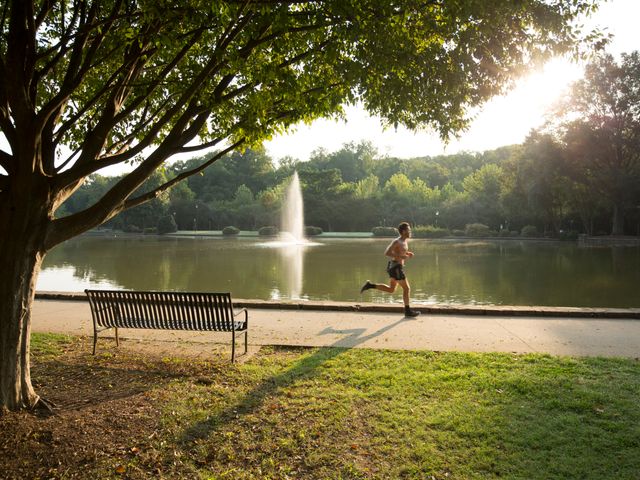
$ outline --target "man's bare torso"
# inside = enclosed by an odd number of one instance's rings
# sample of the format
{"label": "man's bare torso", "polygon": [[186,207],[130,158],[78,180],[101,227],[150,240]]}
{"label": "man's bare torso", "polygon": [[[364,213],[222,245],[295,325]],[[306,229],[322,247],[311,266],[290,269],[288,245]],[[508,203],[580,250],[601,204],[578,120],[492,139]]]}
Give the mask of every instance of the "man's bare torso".
{"label": "man's bare torso", "polygon": [[392,257],[393,260],[398,263],[403,264],[407,255],[408,249],[408,244],[407,239],[401,237],[397,237],[387,248],[388,256]]}

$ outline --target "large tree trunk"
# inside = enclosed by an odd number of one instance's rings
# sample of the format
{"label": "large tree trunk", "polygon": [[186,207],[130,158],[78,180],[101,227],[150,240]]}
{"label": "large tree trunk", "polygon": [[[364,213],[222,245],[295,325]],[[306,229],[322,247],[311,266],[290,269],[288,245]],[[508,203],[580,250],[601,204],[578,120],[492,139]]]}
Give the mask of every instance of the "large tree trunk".
{"label": "large tree trunk", "polygon": [[35,188],[24,187],[18,191],[7,190],[3,193],[0,209],[0,408],[15,410],[34,407],[39,399],[32,386],[30,374],[30,317],[36,282],[45,251],[44,244],[49,222],[50,199],[45,178],[40,177]]}
{"label": "large tree trunk", "polygon": [[[43,256],[33,248],[33,239],[13,238],[9,241],[5,241],[2,253],[3,278],[0,284],[0,405],[11,410],[34,407],[39,399],[32,386],[30,374],[30,336],[31,326],[30,322],[31,308],[35,293],[35,284]],[[25,240],[29,246],[25,248]]]}

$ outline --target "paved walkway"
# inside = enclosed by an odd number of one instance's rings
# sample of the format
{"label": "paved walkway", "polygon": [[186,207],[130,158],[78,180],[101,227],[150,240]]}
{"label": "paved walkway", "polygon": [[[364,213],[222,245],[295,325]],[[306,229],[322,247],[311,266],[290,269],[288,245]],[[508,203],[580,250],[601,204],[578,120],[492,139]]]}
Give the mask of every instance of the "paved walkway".
{"label": "paved walkway", "polygon": [[[272,304],[269,308],[249,308],[249,342],[253,351],[264,345],[309,346],[328,346],[365,348],[484,352],[548,353],[555,355],[640,357],[640,319],[570,318],[559,315],[541,317],[527,316],[521,311],[516,315],[473,315],[424,313],[416,319],[406,319],[397,311],[376,312],[331,310],[299,310],[276,308]],[[93,335],[93,328],[88,301],[66,300],[35,300],[32,315],[32,331],[63,333],[77,335]],[[167,352],[177,354],[188,349],[210,354],[212,349],[230,349],[230,335],[226,333],[184,332],[120,329],[120,337],[131,341],[162,344]],[[104,331],[101,337],[112,337],[111,333]]]}

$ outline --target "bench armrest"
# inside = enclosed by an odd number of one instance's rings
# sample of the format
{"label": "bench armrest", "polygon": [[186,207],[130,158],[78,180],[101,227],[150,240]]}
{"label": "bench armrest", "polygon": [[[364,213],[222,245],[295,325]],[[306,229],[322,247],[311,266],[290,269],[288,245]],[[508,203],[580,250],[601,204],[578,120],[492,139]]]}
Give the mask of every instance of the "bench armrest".
{"label": "bench armrest", "polygon": [[[237,321],[239,323],[243,323],[244,325],[244,329],[248,329],[248,311],[246,308],[242,308],[237,312],[233,312],[233,314],[234,318],[243,313],[244,313],[245,316],[244,321],[245,322]],[[235,330],[236,328],[236,321],[234,321],[233,324],[233,329]]]}

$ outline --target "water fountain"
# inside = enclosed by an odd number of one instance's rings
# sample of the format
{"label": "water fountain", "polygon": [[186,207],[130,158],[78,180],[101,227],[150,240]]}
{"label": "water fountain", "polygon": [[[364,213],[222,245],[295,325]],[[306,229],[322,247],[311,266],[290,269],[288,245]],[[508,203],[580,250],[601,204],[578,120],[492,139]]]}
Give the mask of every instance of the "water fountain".
{"label": "water fountain", "polygon": [[281,212],[281,230],[285,235],[284,241],[288,241],[292,243],[306,243],[304,235],[304,211],[302,195],[298,173],[294,172],[292,180],[286,190],[283,204]]}
{"label": "water fountain", "polygon": [[272,299],[284,294],[285,298],[294,299],[302,299],[304,253],[307,247],[318,245],[305,239],[304,230],[304,211],[302,193],[298,175],[295,171],[292,179],[285,192],[281,213],[280,237],[278,241],[268,242],[264,246],[277,248],[282,261],[282,276],[284,292],[272,292]]}

